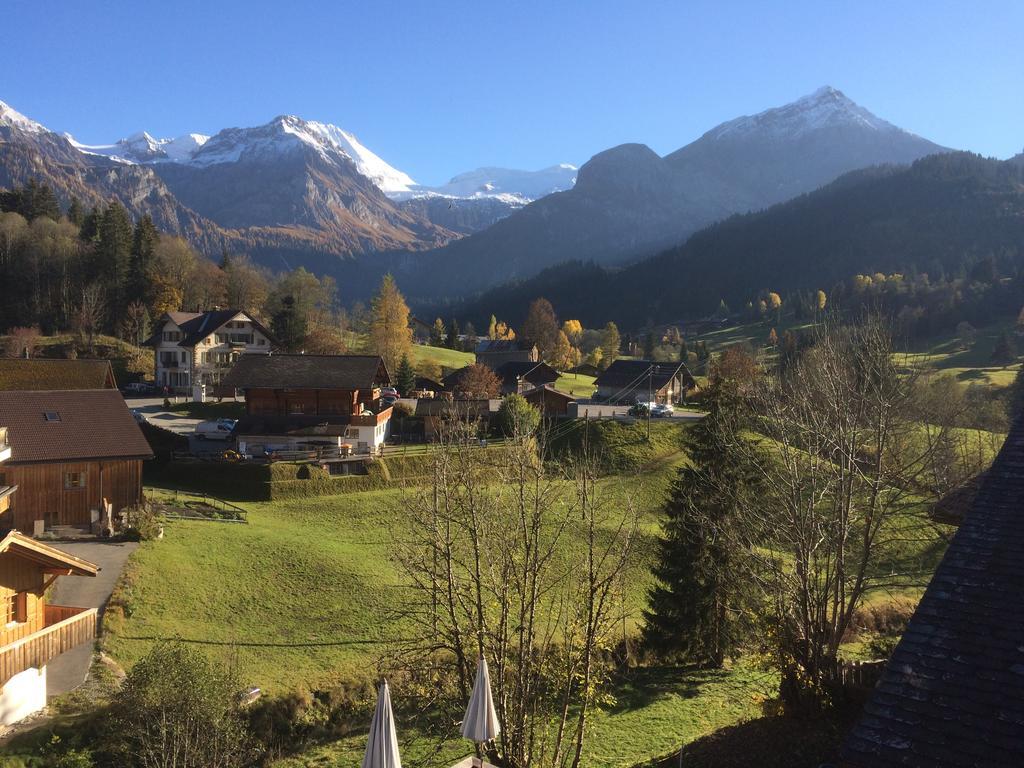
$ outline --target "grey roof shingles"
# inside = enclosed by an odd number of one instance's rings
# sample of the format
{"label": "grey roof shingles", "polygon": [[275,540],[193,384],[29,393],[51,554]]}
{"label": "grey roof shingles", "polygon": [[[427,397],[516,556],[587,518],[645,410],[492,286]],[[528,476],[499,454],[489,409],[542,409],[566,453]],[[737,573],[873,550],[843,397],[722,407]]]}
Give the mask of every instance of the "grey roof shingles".
{"label": "grey roof shingles", "polygon": [[694,381],[687,367],[682,363],[660,363],[647,360],[616,360],[596,378],[595,385],[601,387],[611,387],[626,388],[630,391],[635,390],[646,389],[649,383],[655,391],[660,390],[676,375],[681,374],[685,386],[693,386]]}
{"label": "grey roof shingles", "polygon": [[241,356],[223,380],[222,385],[239,389],[261,388],[276,389],[340,389],[347,390],[370,389],[374,386],[388,382],[389,375],[380,356],[352,355],[250,354]]}
{"label": "grey roof shingles", "polygon": [[1024,419],[1018,419],[964,518],[860,719],[843,746],[844,765],[886,768],[890,766],[949,768],[969,766],[1024,766],[1024,472]]}

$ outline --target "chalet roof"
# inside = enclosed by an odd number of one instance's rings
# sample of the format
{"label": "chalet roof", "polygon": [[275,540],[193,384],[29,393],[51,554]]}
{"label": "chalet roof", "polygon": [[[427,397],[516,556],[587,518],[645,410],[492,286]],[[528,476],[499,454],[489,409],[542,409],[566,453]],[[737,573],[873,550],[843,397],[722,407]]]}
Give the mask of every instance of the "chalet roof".
{"label": "chalet roof", "polygon": [[439,391],[443,389],[443,384],[440,382],[424,376],[416,376],[414,386],[416,390]]}
{"label": "chalet roof", "polygon": [[1024,569],[1024,419],[1016,421],[935,573],[859,720],[843,747],[844,758],[853,766],[932,766],[939,768],[1024,765]]}
{"label": "chalet roof", "polygon": [[109,360],[90,359],[30,358],[0,358],[0,390],[6,391],[17,390],[32,390],[36,391],[116,388],[115,379]]}
{"label": "chalet roof", "polygon": [[421,399],[416,401],[415,416],[445,416],[465,418],[484,418],[495,412],[500,408],[501,400],[478,399],[453,401],[445,399],[439,399],[427,400]]}
{"label": "chalet roof", "polygon": [[646,390],[650,386],[654,391],[658,391],[668,384],[673,377],[681,374],[685,385],[693,386],[694,382],[693,377],[683,363],[662,363],[646,360],[620,360],[615,361],[595,379],[595,386],[619,388],[628,392]]}
{"label": "chalet roof", "polygon": [[485,355],[510,353],[530,350],[534,345],[518,339],[511,340],[493,339],[480,339],[477,344],[475,351],[476,354],[485,354]]}
{"label": "chalet roof", "polygon": [[533,388],[522,395],[531,403],[543,400],[562,400],[566,402],[575,402],[577,398],[567,393],[560,391],[549,385],[544,385]]}
{"label": "chalet roof", "polygon": [[282,416],[272,415],[250,415],[238,419],[232,433],[237,436],[259,435],[264,436],[311,436],[334,437],[343,436],[351,420],[349,416],[339,415],[335,416],[297,415]]}
{"label": "chalet roof", "polygon": [[520,378],[525,381],[536,386],[553,382],[558,379],[560,373],[546,363],[540,362],[536,363],[532,362],[511,361],[501,364],[495,371],[505,387],[515,388]]}
{"label": "chalet roof", "polygon": [[200,313],[184,312],[167,312],[157,324],[155,332],[144,344],[152,346],[160,341],[163,326],[167,319],[171,320],[183,331],[183,337],[177,346],[191,348],[237,316],[242,315],[267,338],[273,340],[270,332],[254,318],[245,311],[237,309],[225,309],[223,310],[212,310]]}
{"label": "chalet roof", "polygon": [[223,380],[222,385],[239,389],[249,388],[343,390],[371,389],[373,386],[389,382],[390,376],[380,356],[344,355],[253,354],[248,353],[241,356]]}
{"label": "chalet roof", "polygon": [[35,562],[44,567],[71,572],[67,575],[91,576],[96,577],[100,567],[88,561],[65,552],[57,548],[35,540],[16,531],[11,531],[0,540],[0,554],[9,554]]}
{"label": "chalet roof", "polygon": [[8,441],[12,449],[11,463],[50,462],[97,459],[132,458],[152,458],[152,451],[119,391],[111,389],[94,390],[48,391],[0,391],[0,424],[8,428]]}

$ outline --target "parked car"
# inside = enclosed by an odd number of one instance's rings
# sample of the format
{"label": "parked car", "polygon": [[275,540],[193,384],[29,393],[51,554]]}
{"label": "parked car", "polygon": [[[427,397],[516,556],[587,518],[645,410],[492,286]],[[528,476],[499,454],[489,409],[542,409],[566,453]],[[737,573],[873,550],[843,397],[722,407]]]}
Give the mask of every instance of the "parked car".
{"label": "parked car", "polygon": [[390,396],[392,397],[399,398],[399,393],[395,387],[388,386],[381,388],[381,394],[382,398]]}
{"label": "parked car", "polygon": [[134,395],[138,396],[152,394],[156,391],[156,387],[154,385],[144,382],[132,382],[125,385],[122,389],[122,393],[126,395]]}
{"label": "parked car", "polygon": [[674,407],[670,404],[664,403],[660,403],[651,408],[651,415],[657,418],[672,417],[674,413]]}
{"label": "parked car", "polygon": [[381,403],[384,407],[388,406],[392,406],[399,401],[399,397],[396,395],[386,395],[381,397]]}
{"label": "parked car", "polygon": [[636,403],[627,412],[629,416],[640,418],[646,418],[649,412],[649,406],[645,403]]}
{"label": "parked car", "polygon": [[196,426],[194,435],[197,439],[220,440],[226,441],[230,438],[233,428],[233,423],[229,424],[219,420],[201,422]]}

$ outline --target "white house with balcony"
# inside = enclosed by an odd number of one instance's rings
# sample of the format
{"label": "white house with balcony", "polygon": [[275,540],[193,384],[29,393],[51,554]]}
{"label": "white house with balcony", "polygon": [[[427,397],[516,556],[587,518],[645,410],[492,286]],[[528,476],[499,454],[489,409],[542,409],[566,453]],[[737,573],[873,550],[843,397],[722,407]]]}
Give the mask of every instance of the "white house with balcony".
{"label": "white house with balcony", "polygon": [[227,309],[200,313],[186,312],[168,312],[158,320],[153,334],[146,343],[155,350],[155,384],[170,391],[189,393],[204,385],[209,389],[217,386],[239,357],[245,353],[268,353],[274,344],[269,331],[247,313],[241,310]]}

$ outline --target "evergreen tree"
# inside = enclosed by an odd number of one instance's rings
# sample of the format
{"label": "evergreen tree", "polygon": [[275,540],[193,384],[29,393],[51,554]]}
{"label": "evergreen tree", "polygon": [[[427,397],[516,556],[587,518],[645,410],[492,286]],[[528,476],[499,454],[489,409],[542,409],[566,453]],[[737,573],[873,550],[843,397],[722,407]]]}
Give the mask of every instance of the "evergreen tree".
{"label": "evergreen tree", "polygon": [[232,261],[226,245],[223,245],[221,251],[221,259],[219,263],[220,269],[226,272],[232,267]]}
{"label": "evergreen tree", "polygon": [[403,354],[396,372],[396,387],[401,395],[407,397],[415,388],[415,383],[416,375],[409,361],[407,354]]}
{"label": "evergreen tree", "polygon": [[460,350],[460,339],[459,341],[460,329],[457,320],[453,318],[449,325],[447,340],[447,346],[454,350]]}
{"label": "evergreen tree", "polygon": [[1000,336],[993,351],[991,359],[993,363],[1004,366],[1014,363],[1017,357],[1017,352],[1015,344],[1009,333],[1004,331]]}
{"label": "evergreen tree", "polygon": [[644,645],[664,658],[684,660],[717,667],[737,648],[745,633],[743,579],[739,577],[743,553],[728,549],[726,531],[736,524],[740,499],[753,491],[755,476],[745,456],[737,449],[746,411],[735,389],[728,381],[719,381],[710,388],[709,414],[686,433],[687,448],[692,464],[681,468],[666,503],[654,569],[655,585],[649,590],[643,635]]}
{"label": "evergreen tree", "polygon": [[88,243],[93,243],[97,241],[99,237],[100,224],[102,217],[102,213],[99,208],[93,207],[85,217],[81,226],[79,236],[82,241]]}
{"label": "evergreen tree", "polygon": [[129,282],[127,293],[127,298],[131,301],[145,301],[150,292],[149,287],[150,276],[155,256],[159,233],[150,216],[146,213],[134,227],[131,255]]}
{"label": "evergreen tree", "polygon": [[77,197],[72,197],[67,212],[67,219],[77,227],[81,228],[85,220],[86,213],[80,201]]}
{"label": "evergreen tree", "polygon": [[59,204],[53,191],[47,184],[38,182],[32,178],[23,192],[21,214],[30,221],[42,216],[57,220],[61,219],[61,212]]}
{"label": "evergreen tree", "polygon": [[125,208],[115,200],[105,210],[99,224],[99,237],[95,251],[97,273],[101,280],[107,295],[111,299],[110,306],[114,308],[124,308],[127,304],[127,299],[133,235],[133,230],[131,220]]}
{"label": "evergreen tree", "polygon": [[650,331],[644,337],[644,345],[643,349],[644,359],[649,360],[653,360],[655,347],[655,337],[653,331]]}
{"label": "evergreen tree", "polygon": [[282,298],[279,309],[275,312],[271,319],[271,330],[279,345],[289,352],[297,352],[302,350],[302,345],[306,335],[307,327],[306,315],[300,310],[293,296],[287,295]]}
{"label": "evergreen tree", "polygon": [[687,343],[684,337],[681,337],[679,345],[679,358],[680,362],[686,363],[688,358],[688,348]]}

